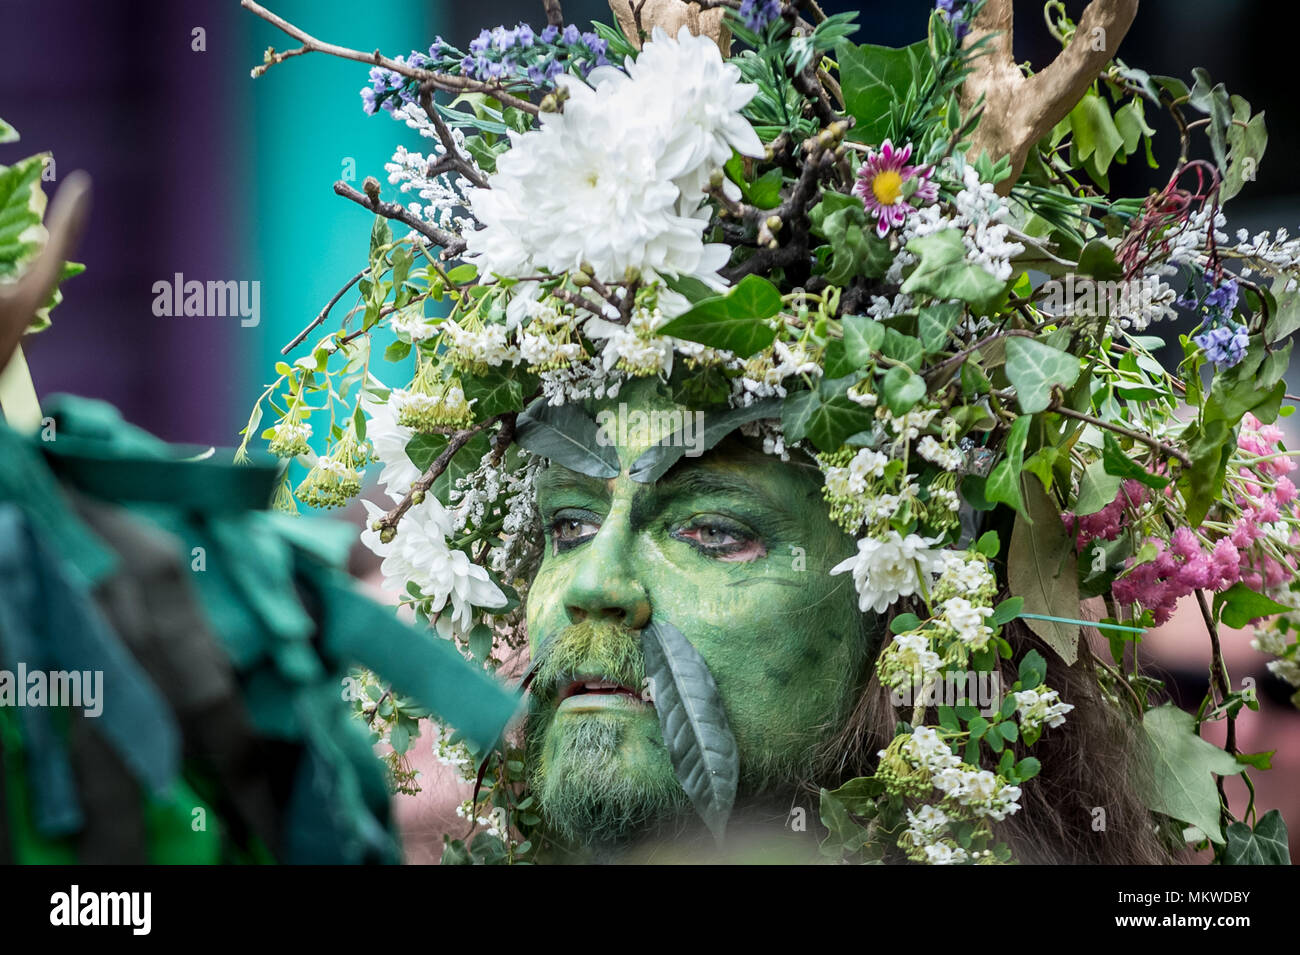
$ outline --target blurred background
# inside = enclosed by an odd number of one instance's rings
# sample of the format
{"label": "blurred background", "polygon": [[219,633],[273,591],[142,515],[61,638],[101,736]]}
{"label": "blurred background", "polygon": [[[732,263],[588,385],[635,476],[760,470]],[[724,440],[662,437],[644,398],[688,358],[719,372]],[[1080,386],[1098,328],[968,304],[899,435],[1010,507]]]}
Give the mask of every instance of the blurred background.
{"label": "blurred background", "polygon": [[[43,150],[52,153],[50,194],[68,171],[86,169],[95,183],[95,209],[79,257],[88,272],[68,283],[52,329],[28,341],[26,350],[39,393],[70,392],[110,400],[129,419],[169,440],[226,446],[235,444],[261,385],[270,379],[280,349],[365,262],[370,214],[332,193],[334,180],[377,176],[387,186],[383,165],[399,143],[423,151],[418,135],[385,115],[365,116],[358,92],[368,79],[366,66],[313,54],[287,61],[254,81],[249,74],[268,45],[289,50],[293,41],[231,0],[0,0],[0,115],[23,135],[21,142],[0,146],[0,164]],[[1266,0],[1142,0],[1136,23],[1119,51],[1128,64],[1188,79],[1195,65],[1266,113],[1270,142],[1259,176],[1229,208],[1229,231],[1300,227],[1300,185],[1292,178],[1300,108],[1290,75],[1293,35]],[[266,0],[265,6],[323,40],[394,55],[424,48],[439,34],[463,49],[481,28],[524,21],[544,25],[540,0],[388,0],[381,5],[345,0]],[[1261,808],[1280,806],[1293,824],[1293,855],[1300,841],[1300,719],[1243,633],[1225,641],[1232,675],[1256,677],[1267,721],[1247,712],[1239,730],[1245,752],[1282,748],[1272,772],[1257,773]],[[260,282],[259,325],[243,328],[238,318],[155,317],[153,284],[178,274],[186,279]],[[1179,703],[1193,710],[1206,690],[1203,626],[1193,609],[1147,640],[1150,664],[1169,676]],[[859,9],[857,41],[900,46],[923,37],[931,0],[821,0],[828,13]],[[435,859],[454,796],[436,805],[428,798],[404,809],[414,862]],[[1055,52],[1037,1],[1018,3],[1016,55],[1041,67]],[[1115,194],[1144,195],[1167,180],[1168,168],[1152,171],[1136,158],[1111,173]],[[562,0],[568,21],[584,25],[593,18],[610,19],[605,0]],[[1148,117],[1158,128],[1157,159],[1176,147],[1171,123],[1152,110]],[[1177,324],[1149,329],[1176,341]],[[1065,5],[1075,19],[1086,4],[1072,0]]]}

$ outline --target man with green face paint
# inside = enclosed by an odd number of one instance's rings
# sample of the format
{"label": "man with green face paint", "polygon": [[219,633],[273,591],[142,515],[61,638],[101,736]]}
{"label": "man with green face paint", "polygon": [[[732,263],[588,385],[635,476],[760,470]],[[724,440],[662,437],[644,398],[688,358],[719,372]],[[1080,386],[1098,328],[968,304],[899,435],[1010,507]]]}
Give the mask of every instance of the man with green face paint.
{"label": "man with green face paint", "polygon": [[853,540],[832,522],[821,493],[821,473],[811,461],[782,461],[734,432],[702,456],[684,456],[656,481],[634,480],[632,464],[682,416],[653,385],[642,381],[594,410],[618,456],[619,475],[601,479],[552,463],[538,481],[537,504],[546,532],[545,553],[528,596],[527,627],[537,674],[532,685],[536,707],[527,730],[531,778],[548,823],[565,842],[603,847],[624,845],[651,831],[688,824],[691,807],[665,748],[643,657],[641,633],[651,622],[671,624],[695,648],[715,681],[739,754],[738,810],[766,802],[776,807],[776,827],[783,827],[800,782],[809,778],[817,751],[845,720],[879,641],[872,618],[859,613],[850,577],[829,575],[830,569],[853,551]]}

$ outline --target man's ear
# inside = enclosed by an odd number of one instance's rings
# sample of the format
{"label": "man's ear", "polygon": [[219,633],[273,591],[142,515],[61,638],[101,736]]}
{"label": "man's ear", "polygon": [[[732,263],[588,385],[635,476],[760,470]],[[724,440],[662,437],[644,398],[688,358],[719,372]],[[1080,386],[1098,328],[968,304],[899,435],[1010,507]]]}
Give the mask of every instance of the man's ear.
{"label": "man's ear", "polygon": [[90,175],[77,170],[68,176],[57,193],[47,220],[48,240],[41,254],[16,282],[0,286],[0,369],[6,367],[37,310],[47,302],[56,285],[64,263],[69,257],[82,235],[89,214],[91,186]]}

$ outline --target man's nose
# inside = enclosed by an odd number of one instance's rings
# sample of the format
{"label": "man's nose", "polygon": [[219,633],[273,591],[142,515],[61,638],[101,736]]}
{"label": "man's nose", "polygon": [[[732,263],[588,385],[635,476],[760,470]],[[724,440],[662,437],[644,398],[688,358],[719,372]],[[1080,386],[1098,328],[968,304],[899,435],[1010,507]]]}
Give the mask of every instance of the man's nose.
{"label": "man's nose", "polygon": [[641,629],[649,623],[651,612],[649,596],[634,570],[635,536],[629,523],[623,502],[615,502],[597,534],[580,548],[579,563],[566,590],[564,600],[566,612],[570,622],[576,623],[587,619],[617,623],[631,629]]}

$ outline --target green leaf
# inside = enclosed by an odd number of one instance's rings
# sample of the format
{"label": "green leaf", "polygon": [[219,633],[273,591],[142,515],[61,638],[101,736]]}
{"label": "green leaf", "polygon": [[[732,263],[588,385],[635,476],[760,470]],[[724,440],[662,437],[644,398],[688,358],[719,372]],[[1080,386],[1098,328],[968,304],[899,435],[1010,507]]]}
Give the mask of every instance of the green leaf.
{"label": "green leaf", "polygon": [[1253,831],[1245,822],[1234,822],[1227,829],[1226,845],[1223,860],[1223,865],[1290,865],[1290,858],[1287,827],[1279,810],[1273,809],[1260,818]]}
{"label": "green leaf", "polygon": [[1004,625],[1019,616],[1024,606],[1024,598],[1018,596],[1008,598],[997,605],[993,613],[988,619],[989,626],[995,627]]}
{"label": "green leaf", "polygon": [[1092,158],[1099,172],[1104,175],[1114,157],[1124,147],[1125,142],[1104,99],[1095,93],[1089,92],[1071,110],[1069,117],[1073,133],[1074,155],[1080,163]]}
{"label": "green leaf", "polygon": [[7,123],[2,119],[0,119],[0,144],[19,141],[20,137],[16,129]]}
{"label": "green leaf", "polygon": [[[1022,482],[1025,514],[1016,516],[1008,556],[1008,578],[1011,592],[1024,597],[1024,611],[1036,614],[1077,619],[1079,611],[1077,568],[1073,537],[1067,532],[1056,505],[1037,478],[1027,475]],[[1026,623],[1069,665],[1078,657],[1079,625],[1027,619]]]}
{"label": "green leaf", "polygon": [[517,418],[515,442],[524,449],[547,458],[574,471],[601,479],[617,477],[622,469],[616,452],[595,421],[574,403],[551,407],[545,398],[538,398]]}
{"label": "green leaf", "polygon": [[464,398],[474,401],[473,408],[476,420],[484,420],[497,414],[523,410],[523,386],[513,375],[498,368],[491,368],[485,375],[461,375]]}
{"label": "green leaf", "polygon": [[1080,479],[1080,487],[1073,512],[1078,516],[1087,516],[1096,513],[1114,501],[1123,479],[1106,471],[1103,460],[1092,461],[1085,469]]}
{"label": "green leaf", "polygon": [[1214,842],[1221,844],[1225,841],[1220,822],[1220,804],[1213,774],[1223,776],[1236,774],[1245,769],[1231,755],[1197,735],[1194,716],[1170,704],[1147,710],[1143,718],[1143,726],[1150,746],[1152,773],[1147,801],[1151,809],[1198,828]]}
{"label": "green leaf", "polygon": [[856,141],[878,144],[902,131],[894,128],[892,117],[895,104],[906,96],[909,90],[922,90],[932,73],[932,64],[927,41],[922,41],[900,49],[871,45],[857,46],[846,41],[837,46],[837,56],[846,111],[857,120],[849,136]]}
{"label": "green leaf", "polygon": [[902,417],[927,395],[925,380],[905,366],[895,365],[885,373],[880,382],[880,394],[892,414],[896,417]]}
{"label": "green leaf", "polygon": [[[842,318],[843,339],[847,356],[858,368],[867,364],[881,348],[885,337],[885,327],[875,320],[862,315],[849,315]],[[1300,316],[1300,306],[1297,306],[1297,315]],[[1300,317],[1296,323],[1300,328]]]}
{"label": "green leaf", "polygon": [[927,356],[943,350],[948,341],[949,332],[961,321],[963,313],[962,305],[955,303],[937,303],[921,307],[918,313],[918,336]]}
{"label": "green leaf", "polygon": [[1215,595],[1214,604],[1214,611],[1226,626],[1236,629],[1245,627],[1253,620],[1285,612],[1291,609],[1252,589],[1244,583],[1239,582],[1227,590]]}
{"label": "green leaf", "polygon": [[889,628],[892,633],[896,634],[900,634],[916,628],[920,626],[921,622],[920,618],[914,613],[904,613],[896,616],[890,621]]}
{"label": "green leaf", "polygon": [[1021,336],[1011,336],[1006,341],[1006,373],[1016,390],[1019,404],[1025,415],[1044,411],[1050,403],[1052,387],[1057,386],[1067,388],[1074,384],[1080,372],[1079,359],[1075,356],[1045,344],[1041,341]]}
{"label": "green leaf", "polygon": [[1008,435],[1005,457],[991,472],[985,486],[985,496],[988,501],[1005,503],[1024,515],[1025,510],[1020,487],[1022,479],[1023,455],[1032,418],[1028,415],[1022,415],[1013,422]]}
{"label": "green leaf", "polygon": [[654,621],[641,632],[647,674],[654,689],[654,703],[663,737],[676,777],[703,821],[720,841],[735,799],[739,778],[739,751],[727,719],[720,693],[706,664],[694,646],[675,627],[664,621]]}
{"label": "green leaf", "polygon": [[[1267,144],[1268,136],[1262,112],[1248,119],[1241,117],[1245,125],[1240,127],[1234,122],[1227,132],[1228,154],[1228,164],[1220,194],[1225,202],[1239,193],[1246,182],[1255,181]],[[1245,104],[1245,114],[1249,116],[1249,104]]]}
{"label": "green leaf", "polygon": [[875,418],[871,410],[857,404],[843,394],[829,396],[820,386],[815,390],[798,392],[787,397],[782,408],[782,424],[786,442],[792,443],[806,437],[820,450],[829,451],[839,448],[848,437],[873,426]]}
{"label": "green leaf", "polygon": [[900,289],[905,293],[927,295],[937,300],[956,299],[969,303],[979,314],[988,314],[1006,293],[1008,286],[978,264],[967,260],[966,251],[961,232],[955,229],[946,229],[929,235],[913,239],[907,243],[907,250],[917,255],[920,261]]}
{"label": "green leaf", "polygon": [[[747,407],[729,409],[725,411],[705,413],[703,425],[697,433],[687,436],[683,426],[641,454],[632,464],[628,474],[633,480],[643,483],[652,483],[660,478],[683,456],[697,457],[715,446],[725,437],[743,424],[769,417],[781,417],[782,400],[774,398],[758,401]],[[692,428],[698,419],[691,417]]]}
{"label": "green leaf", "polygon": [[[456,482],[477,469],[482,458],[489,451],[489,442],[485,433],[476,435],[453,456],[446,469],[434,482],[431,489],[440,502],[447,504],[449,497],[449,492]],[[442,435],[417,432],[408,442],[405,449],[408,457],[416,467],[422,471],[426,471],[447,446],[447,438]]]}
{"label": "green leaf", "polygon": [[1171,480],[1167,477],[1151,473],[1126,455],[1111,431],[1103,434],[1103,452],[1102,463],[1106,472],[1120,479],[1134,479],[1149,487],[1159,490],[1167,486]]}
{"label": "green leaf", "polygon": [[783,171],[779,167],[770,170],[751,184],[741,184],[742,191],[749,203],[760,209],[773,209],[780,205],[781,201],[780,191],[783,184]]}
{"label": "green leaf", "polygon": [[486,661],[492,649],[494,641],[494,635],[492,629],[485,624],[479,623],[471,630],[468,639],[468,648],[474,660],[482,662]]}
{"label": "green leaf", "polygon": [[894,258],[888,242],[875,234],[871,227],[862,200],[833,191],[826,191],[821,202],[810,210],[809,217],[812,232],[826,239],[831,249],[831,262],[825,277],[831,284],[843,286],[859,275],[869,278],[879,278],[887,272]]}
{"label": "green leaf", "polygon": [[659,329],[661,334],[701,343],[710,347],[729,350],[741,357],[748,357],[771,345],[777,334],[767,320],[778,314],[782,306],[780,293],[771,282],[756,275],[747,275],[724,295],[706,299]]}

